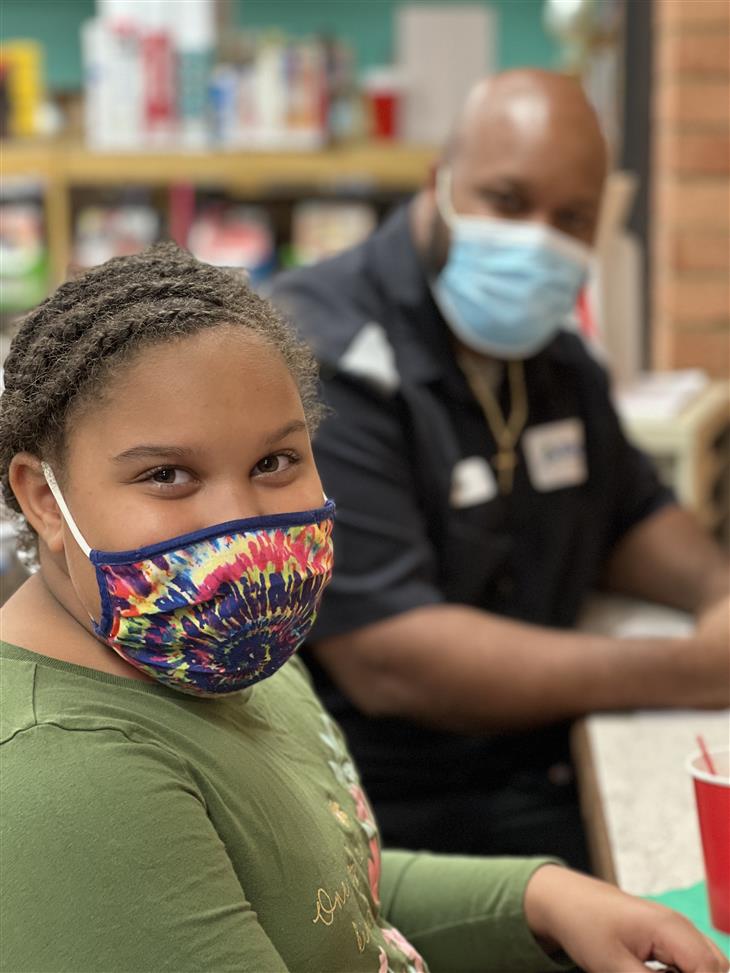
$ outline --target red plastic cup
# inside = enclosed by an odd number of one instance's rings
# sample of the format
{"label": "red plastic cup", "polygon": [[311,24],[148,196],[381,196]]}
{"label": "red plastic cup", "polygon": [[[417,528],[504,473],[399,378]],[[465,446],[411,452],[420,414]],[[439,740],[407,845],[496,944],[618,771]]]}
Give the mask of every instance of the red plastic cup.
{"label": "red plastic cup", "polygon": [[380,139],[395,139],[397,127],[397,96],[395,92],[378,91],[370,93],[370,98],[372,110],[372,129],[373,137]]}
{"label": "red plastic cup", "polygon": [[366,93],[370,109],[371,129],[371,136],[377,139],[391,140],[397,138],[399,133],[399,112],[401,96],[401,81],[396,71],[389,68],[376,68],[370,70],[364,80],[364,89]]}
{"label": "red plastic cup", "polygon": [[711,774],[701,753],[697,752],[689,758],[687,766],[693,779],[703,851],[711,920],[714,926],[722,932],[730,933],[730,749],[710,749],[710,756],[718,774]]}

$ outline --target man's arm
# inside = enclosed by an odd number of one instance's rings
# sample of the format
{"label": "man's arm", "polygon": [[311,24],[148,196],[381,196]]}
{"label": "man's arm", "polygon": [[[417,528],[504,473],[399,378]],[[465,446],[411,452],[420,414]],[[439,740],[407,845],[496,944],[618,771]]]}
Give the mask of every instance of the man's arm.
{"label": "man's arm", "polygon": [[607,563],[603,580],[604,586],[613,591],[668,605],[697,615],[730,593],[730,563],[720,548],[698,524],[692,515],[675,504],[661,509],[635,526],[620,540]]}
{"label": "man's arm", "polygon": [[467,606],[441,604],[417,608],[348,633],[322,640],[315,648],[317,657],[346,695],[362,710],[372,716],[405,718],[445,729],[468,732],[526,728],[595,711],[622,709],[676,707],[719,708],[730,704],[730,653],[720,623],[688,639],[618,639],[542,628],[507,620]]}
{"label": "man's arm", "polygon": [[[419,508],[407,437],[395,400],[384,399],[352,376],[340,375],[325,382],[327,400],[336,412],[319,430],[313,446],[326,490],[338,503],[335,543],[337,567],[312,636],[318,658],[344,693],[364,712],[380,716],[396,716],[458,731],[486,731],[534,726],[596,710],[681,706],[719,707],[730,703],[728,644],[719,624],[709,625],[693,639],[619,640],[526,625],[462,605],[446,604],[437,582],[437,553],[429,541],[425,513]],[[658,514],[655,507],[666,502],[645,459],[625,444],[615,417],[607,404],[623,484],[635,484],[634,496],[618,497],[606,554]]]}

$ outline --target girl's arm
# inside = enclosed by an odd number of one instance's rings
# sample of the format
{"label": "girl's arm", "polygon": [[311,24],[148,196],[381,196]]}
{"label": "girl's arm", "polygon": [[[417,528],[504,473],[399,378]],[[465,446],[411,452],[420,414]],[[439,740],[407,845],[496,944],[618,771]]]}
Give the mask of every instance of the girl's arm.
{"label": "girl's arm", "polygon": [[629,896],[612,886],[543,859],[451,857],[403,852],[384,852],[381,889],[384,914],[426,959],[431,973],[479,973],[508,970],[512,973],[541,973],[578,966],[588,973],[646,973],[645,961],[656,960],[676,967],[684,973],[724,973],[730,967],[720,951],[682,916],[659,905]]}
{"label": "girl's arm", "polygon": [[524,905],[525,891],[532,877],[548,859],[486,858],[438,855],[385,850],[382,857],[381,902],[384,917],[400,930],[427,962],[431,973],[484,973],[509,970],[514,973],[545,973],[574,967],[564,956],[549,956],[533,935],[525,916]]}

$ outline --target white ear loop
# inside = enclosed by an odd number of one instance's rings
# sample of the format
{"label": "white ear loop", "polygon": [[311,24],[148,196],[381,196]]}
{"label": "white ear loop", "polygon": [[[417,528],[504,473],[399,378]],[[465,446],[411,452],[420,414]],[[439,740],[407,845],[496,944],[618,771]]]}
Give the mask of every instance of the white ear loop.
{"label": "white ear loop", "polygon": [[443,220],[450,226],[458,215],[453,207],[452,198],[452,174],[449,166],[442,166],[437,169],[436,176],[436,201],[437,207]]}
{"label": "white ear loop", "polygon": [[63,497],[52,469],[46,462],[41,461],[41,466],[44,476],[53,496],[56,501],[73,536],[82,551],[88,559],[92,549],[85,540],[75,522]]}

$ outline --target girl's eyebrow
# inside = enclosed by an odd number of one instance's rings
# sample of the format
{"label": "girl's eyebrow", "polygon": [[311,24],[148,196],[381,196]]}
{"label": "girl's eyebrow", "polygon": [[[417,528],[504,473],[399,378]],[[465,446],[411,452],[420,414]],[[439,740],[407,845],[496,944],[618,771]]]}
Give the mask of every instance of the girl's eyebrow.
{"label": "girl's eyebrow", "polygon": [[289,435],[296,432],[300,432],[306,430],[306,422],[300,419],[297,419],[289,422],[278,430],[266,437],[263,441],[265,446],[270,446],[275,444]]}
{"label": "girl's eyebrow", "polygon": [[124,462],[130,460],[148,459],[154,457],[170,457],[178,459],[183,459],[190,458],[195,452],[188,448],[171,445],[165,445],[145,444],[135,446],[126,450],[111,458],[115,462]]}
{"label": "girl's eyebrow", "polygon": [[[195,455],[195,451],[191,448],[165,444],[140,444],[123,451],[112,458],[113,462],[121,463],[132,460],[147,460],[151,458],[160,458],[189,459]],[[306,430],[306,422],[300,419],[294,419],[266,437],[263,441],[263,446],[267,447],[275,444],[290,434]]]}

